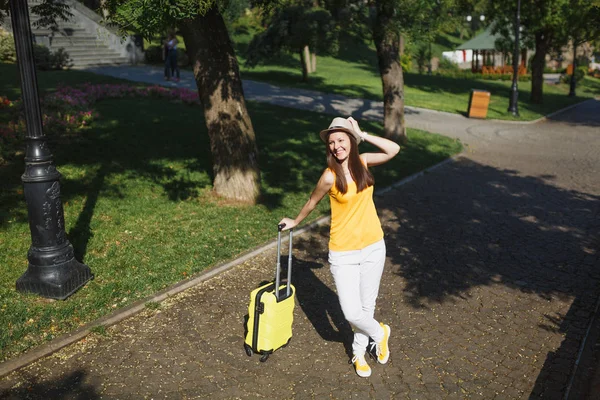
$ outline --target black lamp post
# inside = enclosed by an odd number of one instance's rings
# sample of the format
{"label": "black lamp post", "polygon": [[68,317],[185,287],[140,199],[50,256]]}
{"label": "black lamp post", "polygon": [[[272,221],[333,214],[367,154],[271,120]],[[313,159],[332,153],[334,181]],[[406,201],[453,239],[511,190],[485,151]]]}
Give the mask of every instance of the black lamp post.
{"label": "black lamp post", "polygon": [[575,74],[577,66],[577,57],[576,59],[577,46],[574,38],[573,40],[573,68],[570,81],[570,90],[568,96],[571,97],[575,97],[576,95],[576,76]]}
{"label": "black lamp post", "polygon": [[520,0],[517,0],[517,7],[515,19],[515,41],[513,55],[513,80],[511,88],[510,100],[508,110],[510,112],[515,116],[519,117],[518,106],[518,81],[519,59],[520,46],[519,45],[520,23]]}
{"label": "black lamp post", "polygon": [[47,298],[64,299],[68,297],[93,277],[90,268],[75,259],[73,247],[67,239],[64,224],[64,216],[60,192],[59,173],[56,168],[43,131],[32,45],[32,39],[27,2],[23,0],[10,0],[10,11],[21,82],[23,105],[27,125],[26,138],[25,169],[22,179],[27,207],[32,243],[27,255],[29,263],[27,270],[16,282],[16,289],[20,292],[30,292]]}

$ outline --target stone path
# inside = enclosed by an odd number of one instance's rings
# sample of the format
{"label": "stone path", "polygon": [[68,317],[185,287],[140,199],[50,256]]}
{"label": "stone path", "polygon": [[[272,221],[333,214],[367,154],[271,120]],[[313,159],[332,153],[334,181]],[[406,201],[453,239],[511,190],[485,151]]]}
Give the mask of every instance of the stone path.
{"label": "stone path", "polygon": [[569,385],[573,367],[600,293],[600,101],[590,101],[543,123],[527,124],[475,121],[459,116],[418,110],[407,117],[410,124],[461,139],[468,147],[462,157],[376,199],[386,236],[388,257],[376,316],[392,326],[391,359],[387,366],[372,364],[374,374],[366,380],[357,377],[348,362],[350,327],[344,322],[327,265],[327,225],[302,235],[295,239],[293,278],[297,291],[293,339],[289,346],[274,353],[265,364],[243,352],[244,319],[250,290],[272,276],[276,254],[271,249],[224,273],[165,301],[158,309],[149,309],[107,329],[105,335],[95,334],[0,380],[0,398],[171,399],[176,398],[265,399],[351,399],[562,399]]}

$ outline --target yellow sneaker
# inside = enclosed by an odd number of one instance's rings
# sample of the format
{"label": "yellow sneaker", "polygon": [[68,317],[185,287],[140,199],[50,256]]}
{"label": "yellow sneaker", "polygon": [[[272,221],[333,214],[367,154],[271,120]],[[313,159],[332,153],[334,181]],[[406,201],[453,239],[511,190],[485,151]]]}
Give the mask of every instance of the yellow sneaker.
{"label": "yellow sneaker", "polygon": [[371,374],[371,369],[369,365],[367,363],[365,359],[364,354],[360,355],[356,355],[352,358],[352,362],[354,365],[357,374],[361,377],[369,377]]}
{"label": "yellow sneaker", "polygon": [[388,343],[391,332],[391,328],[387,325],[380,323],[384,331],[384,336],[381,342],[376,343],[376,349],[377,361],[381,364],[387,364],[390,354]]}

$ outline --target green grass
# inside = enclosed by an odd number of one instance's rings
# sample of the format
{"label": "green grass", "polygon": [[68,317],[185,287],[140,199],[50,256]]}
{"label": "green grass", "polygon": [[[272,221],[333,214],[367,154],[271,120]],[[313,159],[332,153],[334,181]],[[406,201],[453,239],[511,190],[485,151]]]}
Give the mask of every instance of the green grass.
{"label": "green grass", "polygon": [[[243,26],[243,19],[238,27],[232,30],[232,37],[240,63],[242,78],[268,82],[280,86],[308,89],[354,97],[382,101],[382,87],[374,46],[350,35],[342,35],[339,54],[334,57],[328,56],[319,56],[317,60],[317,71],[309,76],[309,82],[302,82],[299,55],[283,55],[255,68],[249,68],[244,65],[244,56],[253,33],[252,29]],[[466,113],[471,89],[488,90],[491,94],[487,119],[515,120],[508,110],[511,81],[492,81],[480,79],[459,79],[435,75],[412,73],[405,73],[405,105],[454,113]],[[534,120],[573,104],[600,95],[597,79],[587,77],[577,90],[577,97],[568,97],[569,88],[567,84],[553,85],[544,84],[544,104],[538,105],[529,102],[531,86],[531,82],[519,82],[519,102],[520,120]],[[449,35],[441,35],[432,47],[433,53],[437,54],[454,47],[456,38]]]}
{"label": "green grass", "polygon": [[[15,282],[27,267],[27,253],[31,240],[20,178],[24,168],[22,155],[0,167],[0,327],[0,361],[8,359],[30,348],[118,309],[273,239],[277,222],[284,216],[295,216],[308,197],[324,167],[324,147],[318,137],[318,131],[329,124],[331,116],[249,102],[249,107],[259,146],[263,196],[257,206],[241,206],[215,198],[211,191],[212,170],[208,138],[201,108],[153,98],[103,100],[95,106],[101,116],[80,133],[52,139],[51,144],[56,164],[63,176],[61,183],[67,236],[74,246],[77,258],[90,266],[96,278],[66,301],[51,301],[15,292]],[[374,169],[378,189],[442,160],[461,150],[461,143],[444,137],[409,129],[410,142],[392,162]],[[58,83],[113,82],[117,80],[76,71],[39,73],[38,82],[42,93],[53,90]],[[0,64],[0,95],[19,96],[15,65]],[[311,221],[328,212],[328,201],[324,200],[306,222]],[[363,122],[364,128],[370,132],[382,132],[381,124]]]}

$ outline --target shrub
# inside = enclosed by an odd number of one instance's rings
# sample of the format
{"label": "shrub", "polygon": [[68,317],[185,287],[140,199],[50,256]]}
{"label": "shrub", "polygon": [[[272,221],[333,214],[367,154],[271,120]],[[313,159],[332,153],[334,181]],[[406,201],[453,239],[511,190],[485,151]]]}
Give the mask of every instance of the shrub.
{"label": "shrub", "polygon": [[33,43],[33,51],[35,63],[37,68],[41,70],[50,70],[52,65],[51,60],[51,53],[50,49],[45,46]]}
{"label": "shrub", "polygon": [[[580,82],[588,72],[588,67],[584,66],[580,66],[575,69],[575,74],[574,72],[576,82]],[[561,82],[566,84],[570,83],[571,79],[571,75],[564,73],[561,77]]]}
{"label": "shrub", "polygon": [[178,49],[177,52],[178,66],[183,67],[185,67],[189,65],[190,61],[186,51],[182,49]]}
{"label": "shrub", "polygon": [[571,79],[571,75],[569,75],[565,73],[566,74],[562,74],[560,78],[560,82],[565,84],[569,84]]}
{"label": "shrub", "polygon": [[73,65],[71,59],[69,55],[64,48],[60,48],[51,55],[51,59],[54,69],[62,69],[69,68]]}
{"label": "shrub", "polygon": [[251,5],[249,0],[230,0],[226,2],[218,3],[220,6],[220,10],[227,24],[231,24],[242,16],[245,12]]}
{"label": "shrub", "polygon": [[442,57],[439,62],[439,70],[444,71],[459,71],[459,69],[458,65],[454,63],[446,57]]}
{"label": "shrub", "polygon": [[587,65],[585,66],[578,66],[575,71],[575,77],[577,82],[581,81],[588,73],[588,67]]}
{"label": "shrub", "polygon": [[589,67],[589,65],[591,61],[587,56],[581,55],[577,57],[577,64],[578,66]]}
{"label": "shrub", "polygon": [[430,60],[429,53],[425,43],[417,48],[415,56],[415,61],[416,61],[419,74],[422,74],[424,71],[426,66]]}
{"label": "shrub", "polygon": [[163,57],[163,51],[162,46],[158,45],[151,45],[146,48],[145,53],[145,62],[149,64],[161,64],[164,62]]}
{"label": "shrub", "polygon": [[48,47],[33,43],[33,50],[36,67],[41,70],[48,70],[68,68],[72,66],[71,60],[69,55],[63,48],[59,48],[56,52],[52,52]]}
{"label": "shrub", "polygon": [[25,124],[23,120],[19,120],[21,103],[19,102],[12,101],[5,97],[0,95],[0,166],[7,160],[13,159],[17,152],[23,148],[22,143],[22,133],[25,129]]}
{"label": "shrub", "polygon": [[412,67],[412,60],[410,55],[405,53],[401,55],[400,60],[401,67],[404,74],[405,73],[410,72]]}
{"label": "shrub", "polygon": [[16,54],[13,35],[6,31],[0,27],[0,62],[16,62]]}

